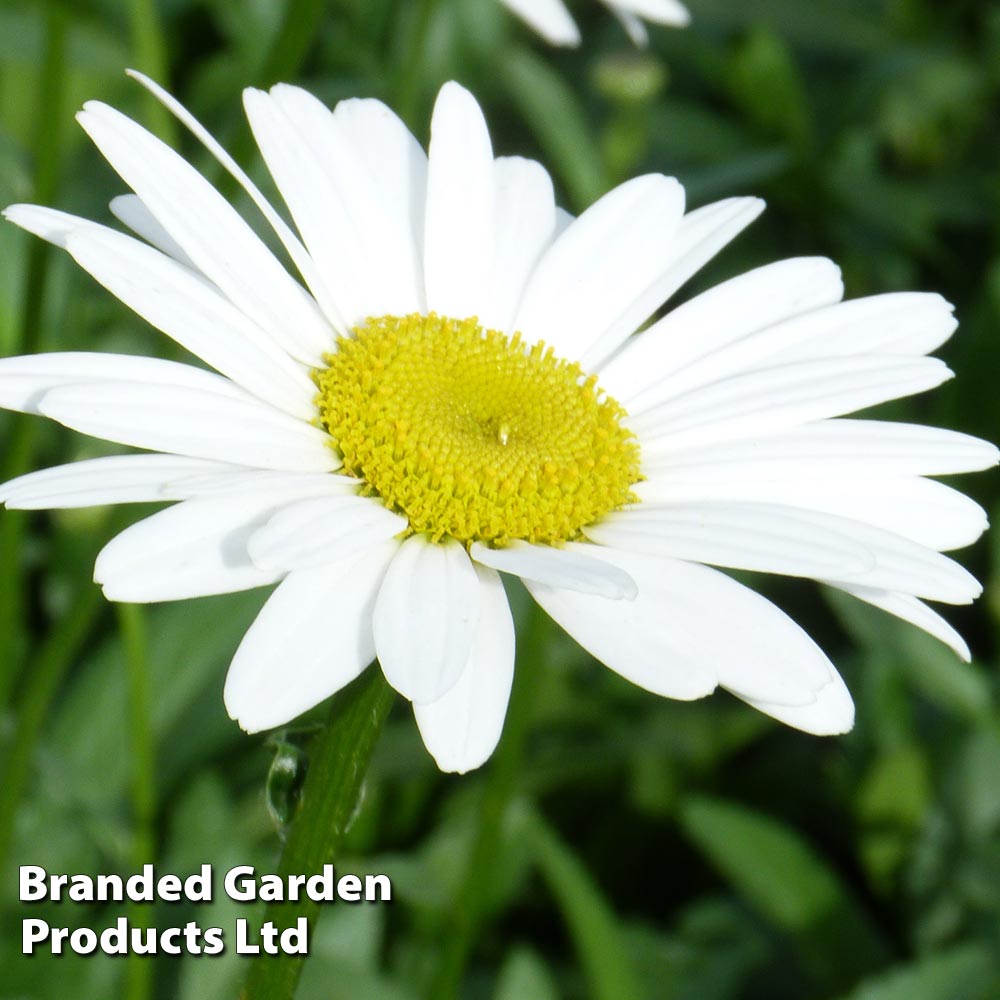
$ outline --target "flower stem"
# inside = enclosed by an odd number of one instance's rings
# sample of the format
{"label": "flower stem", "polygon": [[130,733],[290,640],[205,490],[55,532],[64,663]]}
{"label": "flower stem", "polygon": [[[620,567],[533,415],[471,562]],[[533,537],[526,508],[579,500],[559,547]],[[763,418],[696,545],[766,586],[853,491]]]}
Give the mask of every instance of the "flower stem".
{"label": "flower stem", "polygon": [[103,605],[103,599],[98,588],[88,581],[78,589],[74,605],[63,617],[29,664],[26,672],[28,680],[19,707],[16,729],[0,775],[0,892],[7,891],[6,883],[13,869],[8,860],[18,808],[29,778],[37,740],[50,705],[74,657],[88,636]]}
{"label": "flower stem", "polygon": [[[250,82],[265,88],[282,81],[291,80],[300,74],[302,67],[316,39],[320,36],[324,17],[328,8],[328,0],[288,0],[281,24],[265,53],[252,74]],[[247,160],[256,147],[251,132],[244,128],[231,135],[227,145],[231,156],[238,162]],[[220,192],[229,198],[240,186],[215,163],[208,175]]]}
{"label": "flower stem", "polygon": [[[59,111],[66,97],[66,56],[68,11],[62,3],[51,3],[47,9],[43,59],[40,71],[40,88],[33,145],[35,168],[32,196],[37,203],[49,204],[54,200],[63,164],[61,149],[64,132]],[[4,708],[17,679],[18,668],[22,665],[24,627],[21,553],[26,515],[18,512],[5,516],[0,526],[0,712]],[[37,348],[42,325],[42,309],[48,277],[50,249],[43,241],[33,238],[27,250],[27,264],[20,323],[12,347],[12,353],[33,353]],[[0,472],[3,482],[27,470],[34,442],[33,418],[16,413],[10,420]]]}
{"label": "flower stem", "polygon": [[327,0],[290,0],[284,20],[257,74],[261,85],[269,86],[298,72],[318,35],[320,25],[328,7]]}
{"label": "flower stem", "polygon": [[[333,862],[354,813],[371,756],[394,697],[377,664],[336,696],[327,725],[310,746],[308,768],[296,817],[291,826],[279,866],[279,876],[319,873],[324,864]],[[261,953],[253,962],[241,1000],[290,1000],[294,996],[305,955],[269,955]],[[264,917],[281,932],[304,916],[312,930],[322,905],[307,899],[294,902],[269,904]]]}
{"label": "flower stem", "polygon": [[[137,68],[165,87],[169,86],[167,46],[155,0],[130,0],[128,6],[132,44]],[[176,121],[167,109],[151,95],[147,95],[147,114],[154,133],[170,145],[176,141]]]}
{"label": "flower stem", "polygon": [[[146,863],[154,863],[154,819],[156,806],[155,789],[154,745],[150,720],[150,700],[146,650],[145,610],[139,605],[119,604],[116,608],[126,667],[129,711],[131,730],[133,832],[132,861],[137,871]],[[127,963],[127,1000],[147,1000],[152,995],[154,966],[145,955],[130,954]],[[129,907],[129,921],[132,926],[142,928],[150,926],[151,915],[142,903],[132,903]]]}
{"label": "flower stem", "polygon": [[413,127],[426,82],[423,70],[426,60],[428,39],[435,12],[436,0],[420,0],[408,8],[412,27],[405,43],[405,47],[400,56],[394,89],[396,110],[402,120]]}
{"label": "flower stem", "polygon": [[531,662],[530,651],[538,649],[547,618],[533,602],[529,607],[527,624],[519,633],[516,671],[502,739],[489,765],[490,769],[482,798],[473,841],[455,899],[449,913],[449,925],[441,934],[443,944],[438,963],[426,994],[429,1000],[449,1000],[457,996],[480,925],[494,861],[500,848],[503,819],[521,770],[521,762],[532,719],[540,662]]}

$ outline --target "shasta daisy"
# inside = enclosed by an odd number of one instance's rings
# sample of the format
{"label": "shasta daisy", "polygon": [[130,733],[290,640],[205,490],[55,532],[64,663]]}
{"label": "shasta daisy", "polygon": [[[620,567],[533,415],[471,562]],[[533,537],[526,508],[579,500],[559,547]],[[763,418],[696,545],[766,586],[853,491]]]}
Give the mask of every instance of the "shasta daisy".
{"label": "shasta daisy", "polygon": [[998,461],[994,446],[956,432],[842,415],[934,387],[951,376],[944,363],[927,356],[955,330],[951,307],[936,294],[898,293],[845,302],[838,268],[823,258],[795,258],[758,268],[662,313],[663,302],[762,211],[756,198],[731,198],[687,212],[681,184],[656,173],[628,180],[574,219],[556,205],[548,172],[530,159],[494,156],[483,113],[469,92],[450,82],[437,97],[427,154],[396,116],[377,100],[346,100],[331,111],[304,90],[285,85],[244,94],[249,123],[297,233],[190,114],[151,81],[135,73],[245,188],[293,266],[289,271],[228,202],[184,159],[123,114],[99,102],[86,105],[79,122],[131,190],[110,207],[135,236],[47,208],[18,204],[7,218],[59,246],[120,300],[214,370],[146,357],[88,353],[44,354],[0,360],[0,406],[48,416],[72,429],[148,452],[82,461],[22,476],[0,488],[7,507],[33,508],[172,500],[107,543],[94,574],[112,601],[164,601],[278,584],[236,652],[224,689],[228,711],[249,732],[283,724],[346,685],[376,657],[390,684],[412,702],[423,740],[443,770],[466,771],[488,759],[501,732],[514,666],[514,626],[499,573],[518,575],[548,614],[609,668],[657,695],[695,700],[721,686],[765,713],[810,733],[843,733],[853,722],[853,703],[834,666],[804,631],[768,600],[711,566],[818,579],[915,624],[969,657],[963,640],[924,600],[963,604],[979,595],[980,584],[942,552],[972,543],[987,526],[981,507],[930,476],[984,469]]}

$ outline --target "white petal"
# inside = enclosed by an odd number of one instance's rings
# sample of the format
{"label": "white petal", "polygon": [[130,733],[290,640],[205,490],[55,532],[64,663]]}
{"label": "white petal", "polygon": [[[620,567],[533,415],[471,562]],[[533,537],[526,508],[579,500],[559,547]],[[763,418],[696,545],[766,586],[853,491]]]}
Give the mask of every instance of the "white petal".
{"label": "white petal", "polygon": [[[378,102],[359,102],[352,115],[354,131],[347,131],[340,125],[345,116],[332,113],[317,99],[304,89],[278,84],[271,92],[290,120],[308,140],[307,144],[347,207],[349,221],[353,226],[351,252],[362,261],[372,290],[357,321],[383,314],[405,315],[415,311],[426,312],[422,268],[422,245],[418,241],[420,210],[413,203],[426,193],[426,156],[400,121]],[[364,133],[366,141],[358,145],[353,136]],[[395,162],[382,162],[390,155]]]}
{"label": "white petal", "polygon": [[706,357],[659,381],[630,401],[636,411],[648,409],[659,401],[736,374],[795,363],[869,355],[919,357],[938,346],[949,336],[956,326],[950,305],[937,295],[903,295],[898,301],[896,296],[882,296],[839,303],[803,314],[764,329]]}
{"label": "white petal", "polygon": [[490,548],[478,542],[473,543],[470,553],[475,561],[496,570],[549,586],[600,595],[613,599],[634,599],[636,595],[636,583],[625,572],[588,554],[586,547],[560,548],[544,545],[535,545],[519,540],[513,540],[502,548]]}
{"label": "white petal", "polygon": [[635,602],[612,604],[605,599],[526,584],[533,596],[578,642],[613,669],[646,689],[675,698],[697,698],[712,690],[706,682],[713,674],[718,683],[743,697],[761,698],[784,705],[810,705],[836,674],[828,659],[798,625],[765,598],[717,571],[700,565],[596,546],[597,555],[630,573],[640,588]]}
{"label": "white petal", "polygon": [[660,261],[659,276],[635,302],[632,308],[624,313],[587,352],[582,361],[589,370],[599,370],[645,320],[709,260],[731,241],[764,210],[764,203],[757,198],[731,198],[705,206],[687,214],[682,218],[667,252]]}
{"label": "white petal", "polygon": [[[739,366],[728,365],[734,346],[778,321],[840,300],[844,290],[838,267],[825,258],[794,258],[758,268],[711,288],[673,310],[627,344],[600,372],[601,387],[631,411],[640,411],[689,387],[685,376],[691,366],[704,373],[707,359],[729,367],[722,374],[740,370]],[[691,386],[714,380],[709,374],[699,374]]]}
{"label": "white petal", "polygon": [[528,279],[539,258],[555,236],[556,214],[552,182],[544,168],[536,162],[518,157],[502,157],[494,161],[496,212],[494,238],[495,242],[489,296],[478,312],[480,323],[486,328],[512,333],[514,319]]}
{"label": "white petal", "polygon": [[164,487],[173,479],[209,472],[225,474],[236,468],[219,463],[173,455],[119,455],[79,461],[26,474],[0,485],[0,499],[9,509],[34,509],[73,508],[135,502],[150,502],[180,498],[166,493]]}
{"label": "white petal", "polygon": [[585,532],[597,542],[665,556],[708,562],[733,568],[820,578],[897,591],[948,603],[970,603],[983,590],[976,580],[955,561],[901,536],[843,517],[774,505],[746,503],[702,502],[696,504],[644,505],[611,515]]}
{"label": "white petal", "polygon": [[275,232],[292,261],[314,294],[319,298],[323,309],[336,329],[344,329],[344,325],[331,301],[324,296],[324,290],[314,263],[294,233],[247,175],[202,125],[174,98],[150,78],[135,70],[129,69],[126,73],[149,91],[192,134],[243,189]]}
{"label": "white petal", "polygon": [[457,319],[476,316],[488,299],[493,258],[495,210],[493,153],[488,129],[479,105],[469,92],[454,82],[448,82],[439,91],[432,118],[427,187],[424,257],[427,305],[431,311]]}
{"label": "white petal", "polygon": [[47,207],[28,204],[14,204],[3,210],[2,215],[8,221],[60,248],[65,248],[66,237],[72,232],[85,228],[102,230],[106,228],[90,220]]}
{"label": "white petal", "polygon": [[410,700],[419,703],[430,703],[442,697],[457,681],[469,658],[479,612],[479,584],[473,565],[461,544],[454,541],[434,543],[421,535],[412,535],[400,547],[387,572],[376,602],[374,614],[374,631],[377,653],[387,680],[398,691]]}
{"label": "white petal", "polygon": [[90,382],[49,389],[37,405],[38,412],[80,432],[130,446],[271,469],[295,471],[332,471],[340,465],[324,431],[277,411],[249,397],[239,398],[230,394],[198,388],[140,382]]}
{"label": "white petal", "polygon": [[282,508],[250,538],[248,549],[251,559],[264,569],[297,570],[341,559],[360,550],[370,548],[407,530],[406,519],[390,511],[376,500],[354,496],[326,496],[306,499]]}
{"label": "white petal", "polygon": [[987,514],[977,503],[959,492],[938,482],[916,477],[839,479],[833,474],[824,479],[804,480],[793,476],[785,480],[746,482],[676,484],[653,476],[635,486],[635,491],[646,503],[722,501],[763,503],[823,512],[866,523],[903,536],[937,551],[947,551],[971,545],[988,527]]}
{"label": "white petal", "polygon": [[677,0],[602,0],[607,6],[615,8],[621,11],[630,12],[644,19],[655,23],[679,26],[686,26],[690,20],[690,15],[686,8]]}
{"label": "white petal", "polygon": [[839,674],[831,664],[831,678],[828,684],[816,693],[815,701],[808,704],[791,706],[743,695],[736,691],[732,692],[754,708],[792,727],[814,735],[839,735],[850,731],[854,724],[854,705],[849,692]]}
{"label": "white petal", "polygon": [[735,441],[850,412],[931,389],[954,376],[940,360],[868,356],[795,363],[732,377],[694,390],[644,412],[633,413],[627,420],[642,442],[644,456],[725,441]]}
{"label": "white petal", "polygon": [[109,204],[110,211],[120,221],[149,244],[185,266],[194,269],[195,265],[183,250],[155,218],[137,195],[130,194],[114,197]]}
{"label": "white petal", "polygon": [[110,600],[141,603],[173,600],[239,591],[275,582],[282,574],[260,569],[250,561],[246,548],[248,539],[280,503],[288,500],[287,491],[278,490],[249,496],[228,496],[185,500],[127,528],[108,543],[97,558],[93,577]]}
{"label": "white petal", "polygon": [[417,250],[410,217],[390,212],[368,172],[368,165],[326,107],[304,89],[279,84],[268,93],[248,88],[243,94],[246,113],[262,153],[332,297],[347,325],[356,326],[369,316],[404,315],[423,310]]}
{"label": "white petal", "polygon": [[861,354],[904,355],[920,356],[932,352],[948,340],[957,327],[953,306],[938,294],[905,292],[878,295],[844,302],[798,318],[769,332],[770,345],[780,349],[773,356],[782,361]]}
{"label": "white petal", "polygon": [[464,773],[482,765],[493,752],[501,735],[513,677],[515,654],[515,631],[507,599],[499,575],[488,569],[476,567],[480,590],[480,611],[469,659],[459,679],[445,695],[430,704],[414,704],[414,714],[425,745],[442,771]]}
{"label": "white petal", "polygon": [[253,495],[263,491],[272,492],[277,490],[287,492],[290,500],[319,496],[334,496],[355,495],[359,481],[351,477],[325,472],[309,473],[235,467],[233,471],[207,472],[179,477],[166,483],[164,490],[170,499],[190,499],[195,497],[248,494]]}
{"label": "white petal", "polygon": [[339,102],[333,110],[334,120],[347,141],[353,145],[388,215],[403,227],[408,248],[412,246],[416,272],[420,286],[419,297],[423,302],[422,250],[424,242],[424,219],[428,166],[426,153],[407,127],[389,107],[375,99],[347,99]]}
{"label": "white petal", "polygon": [[597,546],[583,546],[588,554],[596,548],[596,555],[630,576],[639,587],[635,601],[617,601],[596,595],[552,587],[526,580],[525,585],[539,605],[585,649],[610,668],[635,684],[656,694],[683,700],[697,699],[713,692],[717,682],[711,653],[702,647],[696,624],[683,612],[675,614],[674,602],[681,598],[671,564],[630,553],[615,553]]}
{"label": "white petal", "polygon": [[706,484],[738,484],[783,480],[842,479],[877,476],[942,475],[976,471],[997,465],[1000,453],[993,444],[964,434],[938,428],[876,420],[836,419],[791,428],[762,437],[668,452],[656,458],[644,455],[643,470],[660,482],[679,487]]}
{"label": "white petal", "polygon": [[501,0],[502,3],[551,44],[565,46],[577,46],[580,42],[579,31],[562,0]]}
{"label": "white petal", "polygon": [[188,268],[158,251],[121,234],[83,230],[67,236],[67,250],[82,267],[137,314],[254,395],[288,413],[308,421],[315,417],[315,386],[304,368],[282,351],[262,329]]}
{"label": "white petal", "polygon": [[587,536],[597,543],[611,547],[732,568],[814,578],[861,574],[873,568],[875,559],[864,545],[826,525],[817,525],[807,518],[802,524],[793,510],[750,505],[702,502],[696,503],[645,504],[613,514],[584,529]]}
{"label": "white petal", "polygon": [[227,201],[186,161],[136,123],[106,105],[90,101],[77,118],[110,163],[206,277],[213,281],[235,304],[263,328],[286,351],[307,364],[317,364],[333,344],[333,333],[309,295],[287,272]]}
{"label": "white petal", "polygon": [[967,645],[958,632],[938,614],[916,598],[907,594],[839,583],[831,582],[831,585],[920,628],[952,648],[963,661],[971,662],[971,654]]}
{"label": "white petal", "polygon": [[[115,230],[87,219],[46,207],[27,204],[18,204],[7,207],[2,214],[7,220],[61,248],[66,250],[68,237],[79,232],[120,234]],[[135,195],[125,195],[113,198],[109,206],[113,214],[140,236],[169,256],[189,268],[194,268],[193,263]],[[198,278],[204,280],[200,273],[195,271]]]}
{"label": "white petal", "polygon": [[142,383],[190,388],[236,399],[245,398],[245,394],[229,381],[219,376],[191,366],[149,357],[107,353],[55,352],[0,359],[0,407],[28,413],[39,413],[38,404],[47,392],[61,386],[82,386],[99,382]]}
{"label": "white petal", "polygon": [[607,5],[621,24],[635,46],[639,48],[645,48],[648,44],[648,31],[640,18],[629,11],[620,8],[615,4],[608,2]]}
{"label": "white petal", "polygon": [[684,210],[684,190],[676,180],[652,173],[626,182],[596,201],[559,236],[538,263],[527,286],[514,325],[530,343],[545,341],[558,356],[575,360],[583,358],[611,332],[622,330],[619,344],[663,301],[658,292],[649,297],[670,259],[670,250]]}
{"label": "white petal", "polygon": [[283,725],[328,697],[357,677],[374,658],[371,618],[376,594],[396,545],[383,543],[359,554],[325,566],[299,570],[289,575],[275,590],[243,638],[227,674],[224,695],[227,712],[249,733]]}

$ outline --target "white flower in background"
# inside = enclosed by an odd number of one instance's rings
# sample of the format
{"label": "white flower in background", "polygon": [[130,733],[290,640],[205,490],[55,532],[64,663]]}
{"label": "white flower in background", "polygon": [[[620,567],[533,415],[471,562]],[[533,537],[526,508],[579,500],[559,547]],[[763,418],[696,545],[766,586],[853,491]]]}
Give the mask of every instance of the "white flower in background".
{"label": "white flower in background", "polygon": [[761,212],[760,200],[733,197],[687,213],[678,181],[652,174],[619,185],[575,220],[555,205],[550,176],[533,160],[493,156],[487,125],[473,96],[452,82],[437,97],[428,155],[389,108],[374,100],[344,100],[332,112],[303,90],[288,85],[244,94],[250,125],[302,240],[189,114],[148,80],[143,80],[237,178],[266,217],[305,284],[293,277],[223,197],[181,157],[114,108],[89,102],[79,122],[134,193],[114,200],[111,211],[144,240],[45,207],[13,206],[6,217],[61,247],[125,304],[218,372],[154,358],[94,353],[54,353],[0,360],[0,405],[50,417],[76,431],[152,452],[82,461],[22,476],[0,489],[9,508],[50,508],[161,500],[178,502],[124,530],[100,552],[94,575],[112,601],[167,601],[279,583],[237,650],[224,690],[227,709],[250,732],[284,724],[350,682],[377,656],[389,684],[411,701],[424,742],[443,770],[468,770],[489,757],[502,729],[514,665],[514,630],[499,571],[517,575],[544,610],[602,662],[646,690],[676,699],[701,699],[719,686],[782,722],[816,734],[844,732],[853,722],[853,702],[834,667],[804,631],[769,601],[709,565],[813,578],[914,623],[969,657],[963,641],[922,599],[964,605],[981,593],[979,583],[941,551],[971,544],[987,526],[983,510],[962,494],[925,476],[980,470],[998,461],[993,445],[951,431],[840,415],[935,387],[952,374],[929,356],[955,329],[951,306],[933,294],[889,294],[843,303],[839,270],[825,258],[789,259],[759,268],[695,297],[633,335],[687,279]]}
{"label": "white flower in background", "polygon": [[[563,0],[499,0],[502,4],[519,17],[550,44],[564,46],[578,46],[581,40],[578,28]],[[636,46],[645,46],[648,41],[647,31],[642,19],[658,24],[679,27],[687,26],[691,18],[685,6],[677,0],[600,0],[619,20]]]}

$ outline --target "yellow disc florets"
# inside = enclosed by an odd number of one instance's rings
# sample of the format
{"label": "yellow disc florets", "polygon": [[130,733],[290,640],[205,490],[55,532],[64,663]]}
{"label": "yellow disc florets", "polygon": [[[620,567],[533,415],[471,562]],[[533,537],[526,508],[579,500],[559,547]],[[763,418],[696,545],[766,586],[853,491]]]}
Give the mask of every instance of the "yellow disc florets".
{"label": "yellow disc florets", "polygon": [[411,530],[468,543],[479,541],[501,546],[513,539],[554,545],[579,537],[582,527],[635,499],[630,488],[640,479],[639,450],[634,435],[621,425],[625,410],[598,390],[596,376],[586,376],[578,364],[560,360],[541,343],[529,347],[518,337],[483,329],[475,319],[453,320],[432,314],[371,319],[338,343],[338,352],[326,358],[327,367],[315,372],[321,421],[343,458],[344,471],[364,481],[363,491],[408,518]]}

